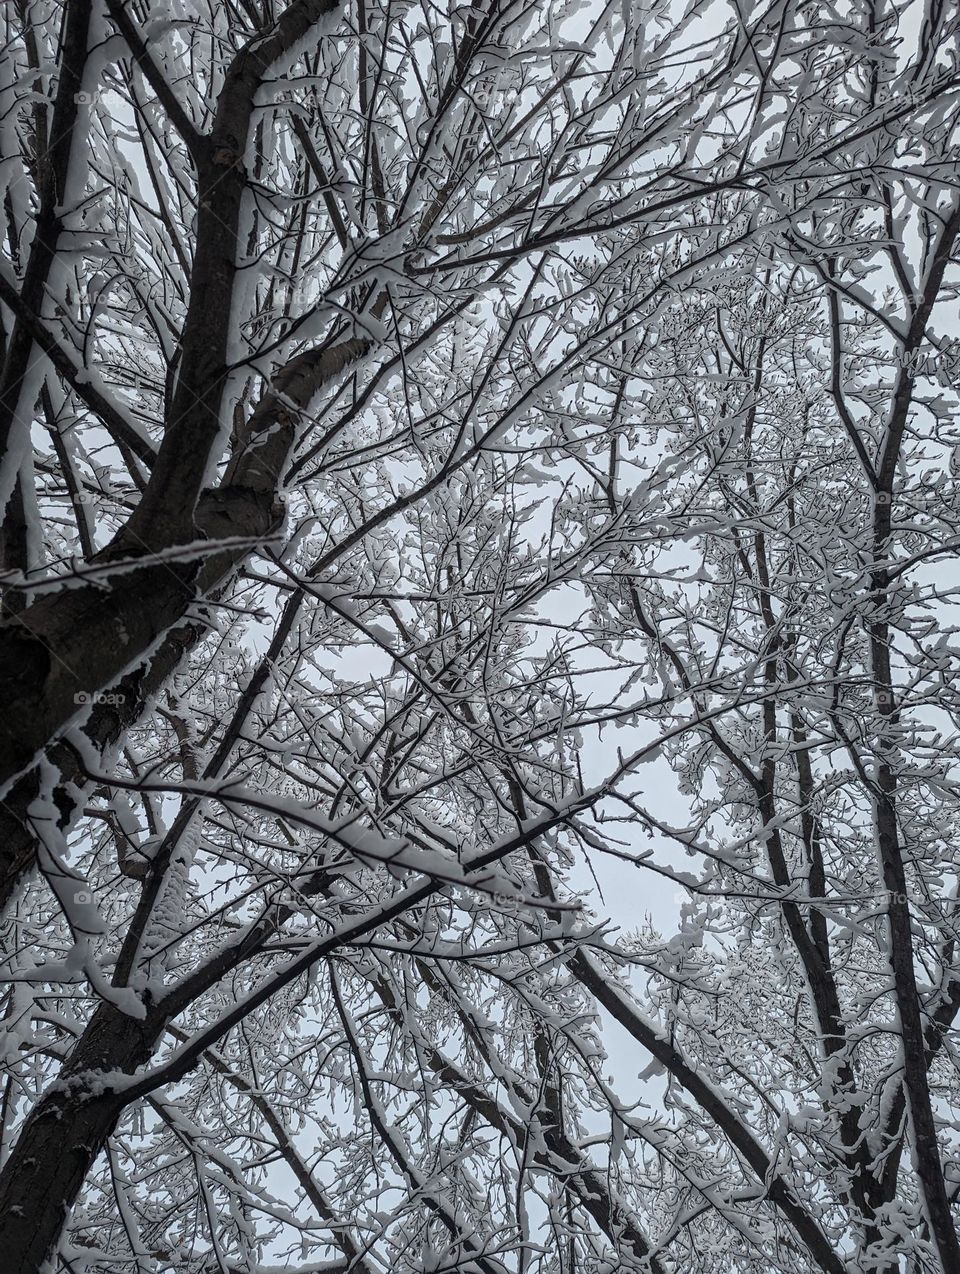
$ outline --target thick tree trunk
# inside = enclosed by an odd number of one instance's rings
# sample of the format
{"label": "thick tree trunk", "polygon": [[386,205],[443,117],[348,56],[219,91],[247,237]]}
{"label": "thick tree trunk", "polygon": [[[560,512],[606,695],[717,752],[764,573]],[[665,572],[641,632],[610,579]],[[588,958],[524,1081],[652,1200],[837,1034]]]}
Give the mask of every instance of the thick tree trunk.
{"label": "thick tree trunk", "polygon": [[108,581],[64,589],[32,605],[23,615],[0,626],[0,700],[5,708],[0,726],[0,785],[9,782],[33,764],[43,748],[84,710],[85,697],[111,687],[130,672],[181,618],[196,594],[185,570],[154,562],[121,572]]}
{"label": "thick tree trunk", "polygon": [[[165,635],[182,623],[193,603],[211,598],[250,552],[250,546],[273,535],[282,525],[284,509],[276,493],[294,435],[295,421],[291,406],[306,407],[320,387],[362,357],[372,346],[366,338],[348,338],[333,346],[301,353],[281,372],[252,415],[243,442],[226,475],[230,484],[205,492],[196,513],[196,541],[243,541],[186,564],[146,557],[143,564],[125,564],[113,576],[48,595],[0,628],[0,790],[19,779],[82,710],[77,697],[112,688],[161,646]],[[0,900],[10,896],[19,874],[32,862],[31,853],[11,851],[6,864],[0,851],[0,873],[8,866],[11,872],[0,879]]]}
{"label": "thick tree trunk", "polygon": [[[137,721],[151,697],[158,692],[189,650],[203,635],[205,628],[199,624],[181,624],[171,631],[150,659],[118,683],[111,698],[94,706],[83,728],[85,739],[101,754],[117,742],[125,729]],[[18,886],[36,862],[37,845],[35,832],[29,820],[29,810],[40,789],[40,770],[35,766],[18,779],[0,805],[0,913],[6,907]],[[85,789],[90,786],[81,768],[78,752],[66,742],[57,742],[47,749],[46,756],[60,776],[52,794],[63,828],[69,824]]]}
{"label": "thick tree trunk", "polygon": [[89,1171],[117,1123],[127,1101],[123,1094],[96,1092],[96,1073],[103,1071],[132,1073],[149,1059],[163,1024],[155,1020],[137,1021],[109,1005],[100,1006],[66,1067],[29,1116],[0,1175],[0,1263],[6,1274],[37,1274],[56,1246],[66,1218]]}

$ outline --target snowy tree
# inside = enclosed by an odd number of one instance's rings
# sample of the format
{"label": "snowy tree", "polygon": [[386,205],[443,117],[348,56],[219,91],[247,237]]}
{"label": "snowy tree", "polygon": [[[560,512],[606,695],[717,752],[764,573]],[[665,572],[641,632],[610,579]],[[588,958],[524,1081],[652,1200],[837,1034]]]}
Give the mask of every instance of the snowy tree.
{"label": "snowy tree", "polygon": [[12,0],[3,15],[0,450],[0,857],[4,977],[0,1221],[5,1267],[18,1272],[609,1274],[612,1270],[949,1274],[958,1268],[958,915],[955,564],[959,542],[956,326],[958,10],[943,4],[558,4],[511,0],[437,6],[406,0]]}

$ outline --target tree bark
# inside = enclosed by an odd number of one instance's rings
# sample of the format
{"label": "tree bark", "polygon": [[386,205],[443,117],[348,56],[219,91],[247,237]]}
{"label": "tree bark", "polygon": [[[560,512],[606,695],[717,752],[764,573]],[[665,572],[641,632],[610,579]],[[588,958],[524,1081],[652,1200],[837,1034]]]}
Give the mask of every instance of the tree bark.
{"label": "tree bark", "polygon": [[0,1175],[0,1250],[4,1269],[12,1274],[36,1274],[54,1250],[70,1210],[89,1171],[115,1127],[127,1101],[121,1092],[97,1093],[96,1073],[102,1071],[132,1073],[148,1060],[163,1025],[156,1018],[138,1021],[106,1003],[99,1007],[67,1065],[28,1118]]}

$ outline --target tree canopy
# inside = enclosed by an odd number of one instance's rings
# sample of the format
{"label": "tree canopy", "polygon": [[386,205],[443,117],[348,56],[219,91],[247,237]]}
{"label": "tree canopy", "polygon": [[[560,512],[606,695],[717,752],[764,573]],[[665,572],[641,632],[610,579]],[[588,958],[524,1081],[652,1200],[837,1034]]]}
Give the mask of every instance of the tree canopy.
{"label": "tree canopy", "polygon": [[947,1274],[960,1270],[960,860],[958,562],[960,555],[958,5],[934,0],[587,3],[577,0],[9,0],[0,49],[0,934],[0,1265],[16,1274]]}

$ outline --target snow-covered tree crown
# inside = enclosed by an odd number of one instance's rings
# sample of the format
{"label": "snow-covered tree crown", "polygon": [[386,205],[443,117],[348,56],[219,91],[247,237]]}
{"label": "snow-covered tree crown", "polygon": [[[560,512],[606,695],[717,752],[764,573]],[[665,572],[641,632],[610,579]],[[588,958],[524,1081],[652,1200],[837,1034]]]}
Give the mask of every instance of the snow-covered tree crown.
{"label": "snow-covered tree crown", "polygon": [[0,1267],[20,1272],[642,1274],[949,1274],[958,1269],[957,1043],[957,474],[957,18],[956,5],[414,3],[410,0],[11,0],[2,17],[0,349],[0,892],[4,905]]}

